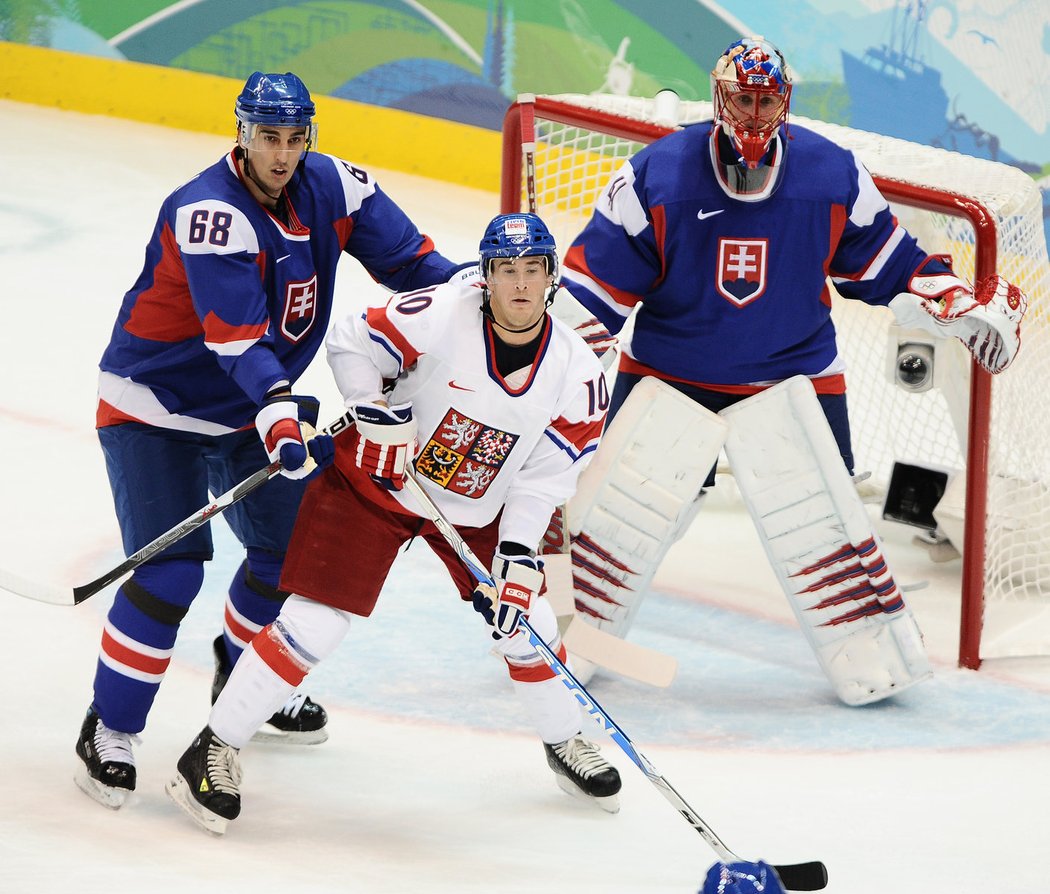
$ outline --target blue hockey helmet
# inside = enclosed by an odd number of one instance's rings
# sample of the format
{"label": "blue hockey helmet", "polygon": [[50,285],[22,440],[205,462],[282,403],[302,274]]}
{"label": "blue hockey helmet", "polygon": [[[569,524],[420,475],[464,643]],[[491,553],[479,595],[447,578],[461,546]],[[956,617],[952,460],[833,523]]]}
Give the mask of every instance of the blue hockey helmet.
{"label": "blue hockey helmet", "polygon": [[235,115],[244,141],[249,142],[256,126],[265,125],[284,127],[305,127],[307,131],[307,149],[316,144],[315,106],[307,88],[301,79],[293,73],[267,74],[256,71],[247,80],[235,103]]}
{"label": "blue hockey helmet", "polygon": [[698,894],[787,894],[774,869],[763,860],[756,863],[746,862],[716,863],[708,870],[703,887]]}
{"label": "blue hockey helmet", "polygon": [[548,273],[557,281],[558,271],[558,257],[554,238],[544,222],[535,213],[519,212],[497,215],[487,226],[479,247],[480,263],[483,277],[488,275],[490,261],[500,258],[515,258],[527,256],[542,256],[547,258]]}
{"label": "blue hockey helmet", "polygon": [[711,72],[711,92],[716,127],[720,127],[732,141],[744,164],[752,170],[759,166],[772,140],[782,124],[786,124],[793,79],[782,53],[775,45],[759,36],[741,39],[728,46]]}

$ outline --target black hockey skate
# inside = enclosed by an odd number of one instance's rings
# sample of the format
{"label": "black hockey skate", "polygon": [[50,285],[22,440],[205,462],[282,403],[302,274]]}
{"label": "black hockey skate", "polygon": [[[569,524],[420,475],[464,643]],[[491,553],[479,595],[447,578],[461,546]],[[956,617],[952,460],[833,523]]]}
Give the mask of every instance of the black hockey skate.
{"label": "black hockey skate", "polygon": [[618,793],[622,787],[619,771],[598,754],[598,746],[578,735],[556,745],[544,744],[548,764],[555,773],[557,783],[562,790],[570,794],[591,800],[607,812],[616,813],[619,809]]}
{"label": "black hockey skate", "polygon": [[[327,715],[323,707],[313,701],[307,696],[296,693],[253,735],[253,741],[274,742],[301,745],[310,745],[324,743],[328,737],[326,729]],[[213,705],[226,682],[231,670],[222,635],[212,643],[216,669],[213,680],[211,699]]]}
{"label": "black hockey skate", "polygon": [[104,725],[94,708],[88,710],[75,747],[76,754],[80,761],[73,778],[79,788],[95,800],[112,809],[120,809],[136,786],[136,771],[131,744],[137,740],[137,736],[112,730]]}
{"label": "black hockey skate", "polygon": [[238,750],[219,739],[209,727],[205,727],[177,763],[177,774],[166,786],[167,795],[203,829],[217,835],[224,835],[228,823],[239,816],[241,805],[239,786],[242,776]]}

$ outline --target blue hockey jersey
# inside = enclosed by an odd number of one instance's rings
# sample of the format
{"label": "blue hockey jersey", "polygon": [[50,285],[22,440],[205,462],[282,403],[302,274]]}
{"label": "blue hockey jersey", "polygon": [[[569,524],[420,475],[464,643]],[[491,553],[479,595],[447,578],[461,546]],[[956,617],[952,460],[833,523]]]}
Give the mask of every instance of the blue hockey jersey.
{"label": "blue hockey jersey", "polygon": [[311,152],[300,164],[286,190],[287,224],[272,214],[247,192],[240,163],[232,152],[173,193],[163,202],[139,277],[124,299],[101,363],[97,424],[101,426],[128,421],[208,434],[222,434],[250,425],[267,391],[279,381],[296,382],[324,341],[331,313],[336,267],[343,252],[355,257],[375,279],[396,292],[445,282],[457,266],[433,250],[434,246],[366,172],[336,157]]}
{"label": "blue hockey jersey", "polygon": [[929,258],[897,221],[867,171],[844,149],[807,129],[792,124],[786,154],[778,143],[775,156],[784,159],[776,189],[759,202],[732,198],[720,184],[720,171],[712,157],[711,122],[703,122],[666,136],[640,151],[620,168],[600,196],[591,219],[564,257],[563,284],[611,331],[617,333],[638,305],[632,336],[625,348],[624,368],[703,385],[737,386],[775,382],[799,374],[815,377],[838,375],[845,368],[837,352],[827,277],[843,296],[882,306],[906,288],[916,270],[948,269],[939,258]]}

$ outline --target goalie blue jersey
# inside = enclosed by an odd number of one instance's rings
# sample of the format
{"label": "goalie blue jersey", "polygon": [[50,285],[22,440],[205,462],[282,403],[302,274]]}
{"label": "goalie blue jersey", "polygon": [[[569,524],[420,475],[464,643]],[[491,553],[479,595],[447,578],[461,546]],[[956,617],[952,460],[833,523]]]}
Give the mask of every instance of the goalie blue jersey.
{"label": "goalie blue jersey", "polygon": [[218,435],[240,429],[251,423],[267,391],[280,381],[294,383],[309,365],[324,340],[329,323],[337,263],[344,252],[356,258],[376,280],[398,292],[446,281],[457,266],[434,251],[433,245],[366,172],[332,156],[311,152],[300,164],[285,191],[286,223],[255,201],[244,185],[242,165],[232,152],[170,195],[163,203],[146,254],[143,270],[124,299],[100,366],[98,426],[135,420],[160,427]]}
{"label": "goalie blue jersey", "polygon": [[797,374],[838,382],[822,390],[842,391],[844,364],[837,352],[828,276],[842,296],[882,306],[904,290],[916,270],[947,269],[940,258],[929,258],[897,221],[867,171],[845,149],[802,127],[791,125],[786,154],[778,144],[779,182],[761,201],[743,201],[726,194],[711,155],[710,122],[703,122],[660,139],[625,162],[600,195],[591,219],[565,255],[562,282],[611,332],[617,332],[637,306],[633,329],[620,368],[701,385],[736,386],[769,384]]}

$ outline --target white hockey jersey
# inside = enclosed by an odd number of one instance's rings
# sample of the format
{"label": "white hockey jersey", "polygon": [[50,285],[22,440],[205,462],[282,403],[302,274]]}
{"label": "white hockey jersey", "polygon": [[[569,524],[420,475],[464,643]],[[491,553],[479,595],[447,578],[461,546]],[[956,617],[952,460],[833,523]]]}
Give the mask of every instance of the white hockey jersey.
{"label": "white hockey jersey", "polygon": [[[584,341],[566,325],[547,315],[535,363],[504,378],[496,368],[494,334],[480,309],[482,294],[478,285],[459,281],[392,296],[387,303],[370,306],[360,317],[349,316],[334,324],[327,341],[328,360],[347,407],[384,398],[392,405],[411,403],[420,430],[416,469],[423,487],[455,526],[480,527],[492,521],[503,508],[499,536],[535,549],[544,533],[554,509],[574,493],[578,477],[597,447],[609,399],[602,367]],[[365,478],[366,493],[380,503],[419,515],[412,496],[405,491],[389,494]]]}

